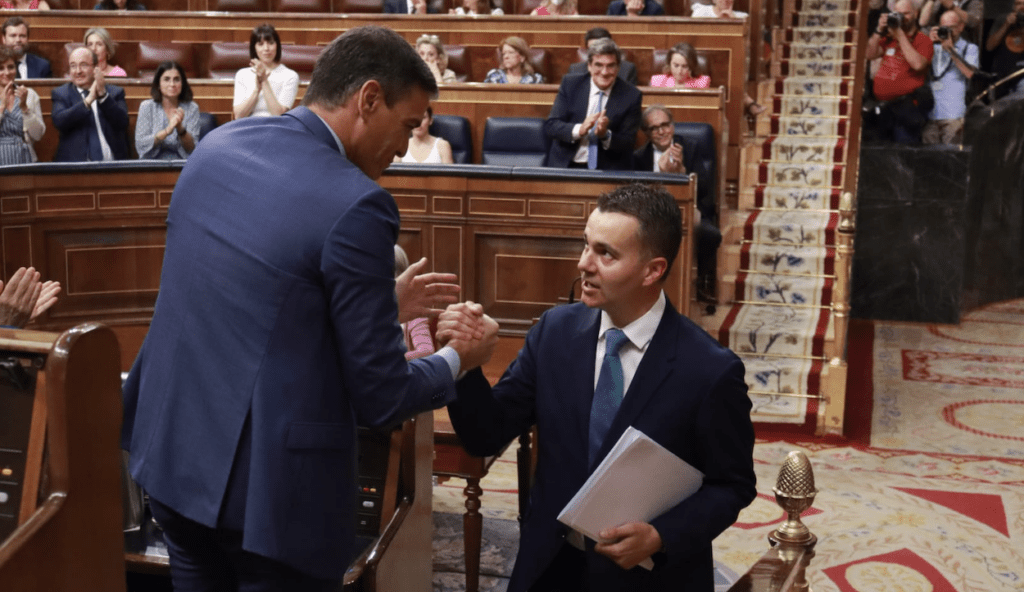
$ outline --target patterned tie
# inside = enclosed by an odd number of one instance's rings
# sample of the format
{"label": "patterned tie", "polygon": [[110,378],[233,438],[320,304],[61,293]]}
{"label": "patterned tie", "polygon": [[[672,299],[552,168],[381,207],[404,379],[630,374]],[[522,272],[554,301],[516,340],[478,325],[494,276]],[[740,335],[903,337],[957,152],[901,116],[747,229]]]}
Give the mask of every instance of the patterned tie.
{"label": "patterned tie", "polygon": [[619,352],[628,339],[622,330],[612,327],[605,332],[606,349],[594,395],[590,417],[589,440],[589,463],[593,466],[597,454],[606,436],[623,398],[624,377]]}
{"label": "patterned tie", "polygon": [[[593,170],[597,168],[598,152],[598,141],[594,129],[596,125],[590,129],[589,136],[587,159],[587,168]],[[597,105],[595,113],[601,113],[603,106],[603,100],[604,92],[599,90]]]}

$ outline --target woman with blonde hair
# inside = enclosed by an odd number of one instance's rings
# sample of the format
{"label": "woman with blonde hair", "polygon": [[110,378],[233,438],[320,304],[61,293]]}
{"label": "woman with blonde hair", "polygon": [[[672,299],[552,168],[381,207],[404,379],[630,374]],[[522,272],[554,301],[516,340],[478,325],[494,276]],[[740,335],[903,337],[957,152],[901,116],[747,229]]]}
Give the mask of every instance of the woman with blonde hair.
{"label": "woman with blonde hair", "polygon": [[127,77],[127,73],[122,67],[111,64],[110,60],[114,57],[117,46],[107,30],[101,27],[95,27],[87,30],[83,38],[83,42],[97,57],[97,65],[106,77]]}
{"label": "woman with blonde hair", "polygon": [[451,83],[458,82],[455,73],[451,70],[447,68],[448,62],[448,57],[438,36],[424,34],[418,38],[415,45],[418,54],[427,64],[437,83]]}
{"label": "woman with blonde hair", "polygon": [[703,89],[710,87],[710,77],[701,72],[698,58],[695,48],[688,43],[683,42],[676,45],[667,53],[663,74],[651,76],[650,87],[672,87],[679,86],[687,88]]}
{"label": "woman with blonde hair", "polygon": [[501,67],[490,70],[483,81],[490,83],[504,83],[521,84],[544,83],[543,76],[535,71],[529,59],[530,49],[526,41],[519,37],[511,36],[504,39],[498,46],[501,53]]}
{"label": "woman with blonde hair", "polygon": [[534,9],[530,14],[534,16],[578,16],[577,0],[544,0],[541,5]]}

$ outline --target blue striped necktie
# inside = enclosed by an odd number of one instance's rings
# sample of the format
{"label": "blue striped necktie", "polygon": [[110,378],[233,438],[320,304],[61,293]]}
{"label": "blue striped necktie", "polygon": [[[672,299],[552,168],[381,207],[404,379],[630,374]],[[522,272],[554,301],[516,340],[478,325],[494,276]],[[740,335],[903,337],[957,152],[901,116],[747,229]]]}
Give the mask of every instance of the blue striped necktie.
{"label": "blue striped necktie", "polygon": [[624,395],[624,376],[618,350],[629,340],[621,329],[611,328],[605,332],[606,348],[598,380],[595,389],[590,418],[589,437],[589,462],[592,467],[597,454],[610,428]]}
{"label": "blue striped necktie", "polygon": [[[591,129],[588,136],[589,139],[587,153],[587,168],[592,170],[597,169],[598,155],[598,144],[599,140],[596,136],[594,129],[596,127],[596,123]],[[596,111],[593,113],[600,113],[603,108],[603,99],[604,93],[603,91],[599,91]]]}

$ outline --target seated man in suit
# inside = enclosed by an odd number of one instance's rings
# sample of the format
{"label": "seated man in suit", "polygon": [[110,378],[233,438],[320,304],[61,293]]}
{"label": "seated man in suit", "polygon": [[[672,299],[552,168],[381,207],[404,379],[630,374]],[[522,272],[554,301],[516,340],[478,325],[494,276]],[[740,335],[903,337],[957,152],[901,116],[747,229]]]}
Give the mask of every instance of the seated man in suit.
{"label": "seated man in suit", "polygon": [[695,241],[698,272],[697,283],[697,299],[704,302],[715,302],[716,254],[723,237],[717,226],[717,210],[712,175],[699,164],[698,149],[695,143],[675,134],[672,113],[662,105],[653,105],[644,109],[642,129],[648,140],[644,146],[634,152],[634,170],[684,174],[694,173],[698,176],[697,212]]}
{"label": "seated man in suit", "polygon": [[[620,63],[618,77],[636,86],[638,81],[635,64],[624,59]],[[606,28],[596,27],[588,30],[585,35],[584,42],[588,49],[594,43],[600,40],[605,39],[612,40],[612,35]],[[587,62],[578,62],[571,65],[568,71],[569,74],[586,74],[588,70],[588,66]]]}
{"label": "seated man in suit", "polygon": [[383,12],[387,14],[434,14],[438,11],[426,0],[385,0]]}
{"label": "seated man in suit", "polygon": [[15,51],[17,58],[17,66],[16,78],[22,79],[37,78],[48,78],[52,77],[50,62],[44,58],[28,53],[29,41],[29,27],[26,21],[20,16],[7,18],[2,27],[3,44]]}
{"label": "seated man in suit", "polygon": [[663,16],[665,12],[661,4],[655,0],[615,0],[609,4],[607,15],[624,16]]}
{"label": "seated man in suit", "polygon": [[[535,423],[539,434],[536,475],[521,530],[519,552],[508,588],[509,592],[586,590],[590,592],[713,590],[712,540],[731,524],[756,495],[752,454],[754,438],[742,361],[674,308],[661,288],[681,245],[683,233],[679,206],[667,191],[635,183],[601,195],[586,225],[583,251],[577,264],[582,278],[581,303],[554,307],[529,331],[519,355],[493,389],[481,371],[471,371],[457,383],[457,399],[447,407],[456,432],[471,455],[490,455]],[[705,474],[700,490],[649,522],[608,524],[596,545],[560,523],[556,518],[630,425]],[[442,340],[494,322],[475,305],[452,305],[439,319],[438,338]],[[650,572],[637,564],[651,557],[655,566]]]}
{"label": "seated man in suit", "polygon": [[609,170],[631,170],[631,154],[640,120],[642,94],[635,86],[618,78],[621,55],[613,40],[604,39],[596,42],[588,48],[588,75],[568,75],[563,78],[552,109],[544,125],[544,133],[551,141],[547,162],[547,166]]}
{"label": "seated man in suit", "polygon": [[69,57],[69,71],[72,81],[51,90],[53,123],[59,132],[59,144],[54,158],[54,162],[104,161],[119,160],[128,158],[127,138],[128,116],[123,89],[117,86],[105,84],[104,75],[97,65],[97,55],[88,49],[83,47],[74,50]]}

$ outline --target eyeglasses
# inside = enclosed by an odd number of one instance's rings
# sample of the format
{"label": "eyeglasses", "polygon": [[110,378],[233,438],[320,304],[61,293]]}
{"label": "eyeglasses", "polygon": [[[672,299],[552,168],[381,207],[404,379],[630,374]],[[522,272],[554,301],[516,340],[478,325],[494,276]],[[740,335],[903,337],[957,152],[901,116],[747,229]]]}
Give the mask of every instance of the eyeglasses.
{"label": "eyeglasses", "polygon": [[670,130],[673,126],[673,122],[667,121],[660,124],[653,126],[649,126],[645,127],[645,131],[652,133],[660,132]]}

